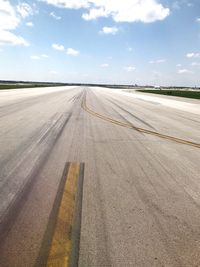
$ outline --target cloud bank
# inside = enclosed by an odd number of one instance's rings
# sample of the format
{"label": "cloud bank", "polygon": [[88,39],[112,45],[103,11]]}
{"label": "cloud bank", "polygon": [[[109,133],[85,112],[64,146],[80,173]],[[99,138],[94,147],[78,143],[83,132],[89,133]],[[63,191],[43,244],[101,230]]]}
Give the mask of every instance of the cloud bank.
{"label": "cloud bank", "polygon": [[82,13],[82,18],[86,20],[92,20],[96,19],[100,17],[112,17],[114,21],[119,22],[134,22],[141,21],[139,22],[149,23],[154,22],[160,20],[164,20],[170,13],[169,8],[165,7],[157,0],[108,0],[70,0],[72,1],[66,0],[42,0],[45,2],[61,8],[76,9],[86,9],[86,12]]}
{"label": "cloud bank", "polygon": [[22,19],[29,16],[33,14],[33,10],[31,6],[26,3],[21,3],[17,6],[16,7],[12,5],[11,5],[10,1],[4,0],[0,0],[0,45],[22,45],[27,46],[29,45],[27,41],[22,37],[15,34],[12,31],[16,29],[19,25]]}

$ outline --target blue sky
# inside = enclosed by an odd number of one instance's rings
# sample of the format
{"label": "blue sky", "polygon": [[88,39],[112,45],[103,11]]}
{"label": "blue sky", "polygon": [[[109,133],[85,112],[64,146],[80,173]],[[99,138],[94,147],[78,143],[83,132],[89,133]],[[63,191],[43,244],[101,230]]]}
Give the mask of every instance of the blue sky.
{"label": "blue sky", "polygon": [[200,0],[194,0],[71,0],[58,0],[14,1],[0,0],[0,79],[18,80],[100,83],[133,84],[200,86]]}

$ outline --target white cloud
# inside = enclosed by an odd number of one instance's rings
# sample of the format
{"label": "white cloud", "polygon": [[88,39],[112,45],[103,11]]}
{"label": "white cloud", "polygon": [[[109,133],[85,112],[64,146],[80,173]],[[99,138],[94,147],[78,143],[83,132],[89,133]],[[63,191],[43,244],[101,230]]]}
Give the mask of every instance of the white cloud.
{"label": "white cloud", "polygon": [[187,69],[180,69],[179,71],[178,69],[178,74],[191,74],[193,72]]}
{"label": "white cloud", "polygon": [[[76,56],[80,54],[80,52],[79,51],[72,48],[67,48],[66,51],[67,55],[69,55]],[[59,51],[65,51],[65,47],[63,45],[57,44],[52,44],[52,48]]]}
{"label": "white cloud", "polygon": [[196,22],[200,23],[200,18],[198,18],[197,17]]}
{"label": "white cloud", "polygon": [[100,17],[108,17],[109,13],[103,8],[95,9],[97,8],[91,8],[89,11],[89,13],[84,13],[82,16],[82,18],[88,21],[90,20],[94,20]]}
{"label": "white cloud", "polygon": [[176,67],[181,67],[183,65],[179,63],[179,64],[176,65]]}
{"label": "white cloud", "polygon": [[190,58],[200,58],[200,53],[196,53],[192,52],[185,55],[187,56],[185,57]]}
{"label": "white cloud", "polygon": [[67,48],[67,54],[70,55],[75,56],[79,55],[80,52],[79,51],[72,48]]}
{"label": "white cloud", "polygon": [[54,75],[58,74],[58,72],[54,70],[51,70],[49,73]]}
{"label": "white cloud", "polygon": [[191,66],[200,66],[200,62],[193,62],[192,61]]}
{"label": "white cloud", "polygon": [[18,36],[8,31],[6,31],[0,30],[0,46],[3,45],[15,45],[13,46],[18,45],[29,46],[29,44],[25,39],[20,36]]}
{"label": "white cloud", "polygon": [[8,1],[0,0],[0,30],[11,30],[15,29],[18,25],[20,21],[20,19],[18,18],[14,8]]}
{"label": "white cloud", "polygon": [[91,1],[89,0],[69,0],[71,1],[67,0],[42,0],[45,2],[61,8],[77,9],[84,8],[88,8],[90,6],[89,2]]}
{"label": "white cloud", "polygon": [[188,7],[192,7],[193,5],[193,3],[187,3],[187,4]]}
{"label": "white cloud", "polygon": [[167,61],[164,59],[160,59],[155,62],[157,63],[163,63]]}
{"label": "white cloud", "polygon": [[24,2],[22,4],[21,2],[18,6],[17,4],[17,10],[19,14],[20,14],[22,18],[25,18],[29,16],[34,14],[34,11],[32,7],[28,4]]}
{"label": "white cloud", "polygon": [[108,63],[105,63],[101,64],[102,69],[103,68],[105,68],[109,67],[109,64]]}
{"label": "white cloud", "polygon": [[41,57],[44,58],[48,58],[49,56],[45,54],[41,54]]}
{"label": "white cloud", "polygon": [[190,2],[187,1],[189,0],[179,0],[172,3],[172,8],[177,9],[181,9],[182,6],[192,7],[194,5]]}
{"label": "white cloud", "polygon": [[79,75],[79,73],[74,71],[70,72],[67,73],[70,75]]}
{"label": "white cloud", "polygon": [[110,34],[114,35],[120,30],[116,27],[103,27],[101,31],[100,32],[100,33],[105,34]]}
{"label": "white cloud", "polygon": [[45,54],[40,54],[42,55],[32,55],[30,58],[33,60],[39,60],[43,58],[48,58],[49,56]]}
{"label": "white cloud", "polygon": [[175,9],[180,9],[180,3],[177,1],[176,1],[172,3],[172,8]]}
{"label": "white cloud", "polygon": [[63,45],[57,44],[52,44],[52,48],[59,51],[64,51],[65,49]]}
{"label": "white cloud", "polygon": [[87,13],[85,13],[81,16],[86,20],[90,20],[95,19],[99,17],[111,17],[117,22],[134,22],[139,21],[147,23],[165,19],[170,13],[170,9],[165,7],[157,0],[109,0],[70,0],[72,1],[66,0],[41,0],[47,3],[59,7],[64,8],[79,9],[83,8],[87,10]]}
{"label": "white cloud", "polygon": [[14,34],[14,33],[11,32],[11,30],[15,30],[19,24],[20,23],[20,19],[17,15],[15,9],[10,3],[9,1],[5,0],[0,0],[0,45],[20,45],[27,46],[29,45],[27,41],[22,37]]}
{"label": "white cloud", "polygon": [[166,62],[166,59],[159,59],[157,60],[152,60],[148,62],[151,64],[157,64]]}
{"label": "white cloud", "polygon": [[28,22],[27,21],[26,26],[30,27],[34,27],[34,26],[33,22]]}
{"label": "white cloud", "polygon": [[54,14],[56,13],[52,12],[49,14],[50,16],[57,20],[61,20],[61,17]]}
{"label": "white cloud", "polygon": [[128,66],[126,67],[123,68],[128,72],[132,72],[135,71],[136,68],[133,66]]}
{"label": "white cloud", "polygon": [[154,76],[161,76],[161,73],[159,71],[155,70],[152,71],[152,72]]}
{"label": "white cloud", "polygon": [[40,56],[34,55],[33,54],[30,58],[33,60],[39,60],[40,58]]}

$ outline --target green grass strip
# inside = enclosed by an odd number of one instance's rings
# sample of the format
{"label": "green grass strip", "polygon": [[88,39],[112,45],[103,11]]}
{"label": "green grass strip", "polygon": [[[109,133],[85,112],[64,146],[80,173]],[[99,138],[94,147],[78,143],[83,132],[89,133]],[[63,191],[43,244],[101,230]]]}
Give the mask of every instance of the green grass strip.
{"label": "green grass strip", "polygon": [[174,90],[137,90],[137,91],[146,93],[150,93],[157,94],[173,96],[189,98],[198,99],[200,99],[200,90],[199,92],[197,91],[190,91]]}
{"label": "green grass strip", "polygon": [[16,89],[31,88],[46,87],[65,86],[61,84],[0,84],[0,90]]}

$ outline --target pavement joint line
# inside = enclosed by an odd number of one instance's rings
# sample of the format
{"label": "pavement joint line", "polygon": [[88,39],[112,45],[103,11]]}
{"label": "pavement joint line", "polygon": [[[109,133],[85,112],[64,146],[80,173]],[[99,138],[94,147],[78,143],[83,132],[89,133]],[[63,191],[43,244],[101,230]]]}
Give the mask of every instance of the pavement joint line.
{"label": "pavement joint line", "polygon": [[87,93],[86,92],[82,101],[81,107],[88,113],[103,120],[114,124],[120,126],[131,129],[139,131],[139,132],[147,134],[152,135],[168,140],[178,143],[191,146],[193,147],[200,148],[200,144],[190,141],[179,138],[172,136],[167,135],[154,131],[134,126],[135,125],[128,124],[114,119],[105,115],[98,113],[94,111],[88,107],[86,101],[86,97]]}
{"label": "pavement joint line", "polygon": [[80,178],[81,164],[74,162],[69,164],[68,171],[66,175],[66,180],[63,191],[56,220],[56,222],[52,238],[48,255],[47,260],[46,267],[68,267],[70,263],[70,257],[72,246],[72,234],[76,204],[76,197],[78,188],[79,178]]}

